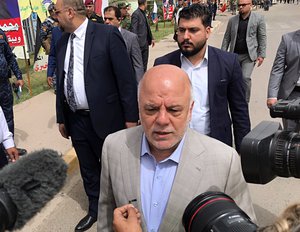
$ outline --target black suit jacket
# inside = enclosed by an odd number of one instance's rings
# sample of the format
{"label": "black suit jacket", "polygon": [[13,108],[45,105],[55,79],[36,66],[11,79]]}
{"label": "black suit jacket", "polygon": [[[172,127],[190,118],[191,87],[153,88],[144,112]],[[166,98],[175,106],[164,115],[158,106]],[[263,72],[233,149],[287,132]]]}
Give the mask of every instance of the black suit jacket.
{"label": "black suit jacket", "polygon": [[[245,99],[245,92],[243,86],[243,78],[240,66],[236,54],[225,52],[213,47],[208,46],[208,88],[210,111],[210,130],[211,128],[210,136],[232,146],[232,133],[231,126],[232,122],[236,148],[239,152],[241,142],[243,138],[250,130],[250,122],[248,109],[248,105]],[[172,64],[181,68],[180,50],[177,50],[164,56],[156,59],[154,65],[165,64]]]}
{"label": "black suit jacket", "polygon": [[[90,115],[93,126],[98,136],[103,139],[109,134],[125,127],[125,122],[137,122],[138,118],[137,95],[137,89],[135,77],[130,62],[127,52],[125,43],[120,33],[116,27],[89,22],[87,27],[84,52],[84,76],[85,88],[90,111]],[[67,45],[70,34],[65,32],[57,45],[57,74],[58,78],[57,85],[57,98],[56,102],[57,114],[57,123],[63,123],[68,127],[68,112],[69,108],[64,95],[64,63]]]}
{"label": "black suit jacket", "polygon": [[130,31],[138,35],[140,48],[144,48],[149,46],[150,45],[151,45],[153,38],[151,30],[148,22],[144,14],[140,8],[137,8],[133,13],[131,17],[131,24]]}

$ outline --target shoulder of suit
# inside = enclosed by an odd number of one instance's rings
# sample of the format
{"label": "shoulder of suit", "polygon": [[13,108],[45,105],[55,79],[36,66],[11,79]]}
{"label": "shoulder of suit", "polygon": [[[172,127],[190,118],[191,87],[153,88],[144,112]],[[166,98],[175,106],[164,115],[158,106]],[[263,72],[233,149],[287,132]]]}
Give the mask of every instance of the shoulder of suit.
{"label": "shoulder of suit", "polygon": [[[115,141],[121,142],[128,143],[131,141],[135,141],[139,138],[141,138],[143,133],[143,129],[142,126],[137,126],[130,128],[121,130],[111,134],[107,136],[106,141],[108,144],[113,143],[113,145],[115,145]],[[128,142],[128,141],[129,138],[131,140]]]}
{"label": "shoulder of suit", "polygon": [[186,135],[186,141],[184,142],[188,142],[189,147],[193,146],[196,147],[201,147],[201,146],[205,149],[205,153],[208,154],[221,158],[228,160],[229,159],[230,161],[230,154],[236,153],[236,151],[231,147],[218,140],[213,138],[206,135],[201,134],[198,132],[190,128],[188,128]]}

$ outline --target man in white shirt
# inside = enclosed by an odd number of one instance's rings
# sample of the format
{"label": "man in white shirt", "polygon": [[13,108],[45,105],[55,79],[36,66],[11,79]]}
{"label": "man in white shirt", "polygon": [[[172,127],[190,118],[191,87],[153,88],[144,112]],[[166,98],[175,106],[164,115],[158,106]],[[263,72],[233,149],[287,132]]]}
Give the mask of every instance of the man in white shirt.
{"label": "man in white shirt", "polygon": [[210,23],[210,12],[207,6],[203,4],[194,4],[189,7],[183,8],[179,14],[179,22],[177,34],[177,41],[179,49],[155,60],[154,65],[167,64],[173,64],[183,69],[188,75],[192,83],[195,97],[195,102],[192,114],[192,119],[190,123],[190,127],[201,133],[217,139],[232,147],[232,130],[231,125],[233,125],[233,131],[236,150],[239,152],[241,142],[243,138],[250,130],[250,124],[248,106],[245,97],[242,72],[239,64],[237,55],[222,51],[206,44],[211,32]]}
{"label": "man in white shirt", "polygon": [[[1,106],[0,109],[0,143],[2,144],[6,151],[9,156],[9,158],[11,162],[15,162],[19,157],[18,151],[15,146],[13,138],[13,135],[8,129],[7,123],[3,112]],[[0,168],[4,166],[6,162],[5,161],[7,160],[6,157],[3,157],[1,152],[0,163]]]}

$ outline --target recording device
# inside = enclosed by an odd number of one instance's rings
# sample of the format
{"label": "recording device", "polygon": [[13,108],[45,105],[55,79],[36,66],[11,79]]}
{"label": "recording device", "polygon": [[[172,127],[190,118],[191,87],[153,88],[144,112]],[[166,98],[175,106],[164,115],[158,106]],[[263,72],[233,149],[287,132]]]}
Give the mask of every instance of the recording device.
{"label": "recording device", "polygon": [[7,230],[12,230],[19,229],[25,225],[27,221],[33,217],[47,202],[55,196],[63,186],[67,175],[67,165],[61,157],[56,151],[48,149],[44,149],[42,150],[33,152],[21,158],[14,163],[5,166],[0,172],[0,232]]}
{"label": "recording device", "polygon": [[273,180],[276,176],[285,177],[291,177],[300,178],[300,137],[299,133],[300,105],[300,99],[288,101],[286,100],[280,100],[270,108],[270,115],[273,117],[278,117],[295,120],[298,122],[295,131],[290,131],[282,130],[281,124],[277,122],[263,121],[244,137],[241,144],[241,161],[243,173],[246,181],[250,183],[265,184]]}
{"label": "recording device", "polygon": [[22,94],[22,87],[16,84],[17,83],[12,83],[13,92],[14,92],[18,100],[19,98],[20,100],[20,98]]}
{"label": "recording device", "polygon": [[186,208],[183,215],[182,222],[186,232],[250,232],[254,232],[257,230],[258,226],[254,224],[246,213],[239,208],[236,204],[233,199],[224,193],[220,192],[209,191],[199,195],[190,202]]}

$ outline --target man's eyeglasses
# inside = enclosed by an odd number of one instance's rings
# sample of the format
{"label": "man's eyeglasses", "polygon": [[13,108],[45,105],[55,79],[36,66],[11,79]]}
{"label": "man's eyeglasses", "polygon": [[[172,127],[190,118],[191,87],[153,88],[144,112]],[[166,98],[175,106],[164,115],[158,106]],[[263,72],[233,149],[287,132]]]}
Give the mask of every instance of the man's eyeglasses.
{"label": "man's eyeglasses", "polygon": [[244,4],[238,4],[238,7],[244,7],[248,5],[250,5],[250,3],[246,3]]}
{"label": "man's eyeglasses", "polygon": [[65,8],[63,8],[60,10],[54,9],[54,14],[57,15],[61,13],[61,12],[65,10]]}

